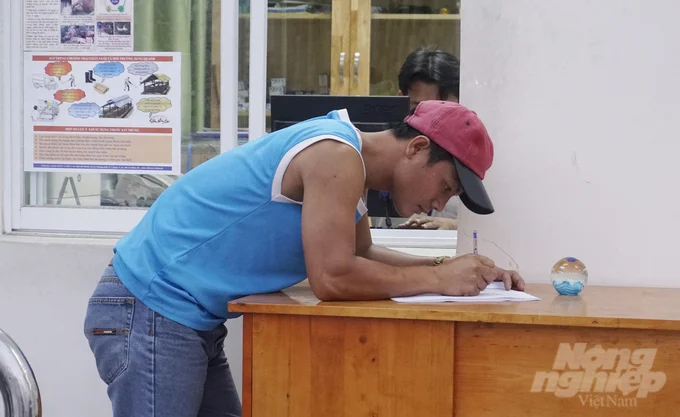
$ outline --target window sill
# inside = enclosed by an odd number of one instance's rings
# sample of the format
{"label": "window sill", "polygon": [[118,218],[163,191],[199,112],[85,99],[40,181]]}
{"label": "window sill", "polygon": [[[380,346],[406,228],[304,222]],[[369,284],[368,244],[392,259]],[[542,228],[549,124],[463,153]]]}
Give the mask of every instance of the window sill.
{"label": "window sill", "polygon": [[44,244],[55,244],[108,246],[113,247],[118,239],[111,236],[83,235],[71,235],[52,233],[40,233],[18,232],[14,232],[10,234],[0,234],[0,243]]}
{"label": "window sill", "polygon": [[[396,248],[411,248],[456,249],[457,241],[457,231],[409,230],[387,229],[371,229],[373,243],[382,246]],[[47,244],[79,244],[113,246],[121,236],[115,235],[45,233],[15,232],[10,234],[0,234],[0,242]]]}
{"label": "window sill", "polygon": [[444,249],[456,249],[457,245],[457,231],[453,230],[412,230],[390,229],[371,229],[373,244],[395,248],[421,248]]}

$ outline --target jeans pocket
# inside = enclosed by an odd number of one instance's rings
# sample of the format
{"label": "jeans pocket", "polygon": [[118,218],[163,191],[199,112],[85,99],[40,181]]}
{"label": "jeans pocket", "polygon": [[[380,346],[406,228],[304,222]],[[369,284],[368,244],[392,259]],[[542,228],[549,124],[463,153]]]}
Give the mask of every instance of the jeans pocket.
{"label": "jeans pocket", "polygon": [[135,297],[92,297],[89,301],[84,326],[84,331],[90,347],[95,357],[98,372],[101,378],[105,383],[109,384],[127,368],[129,361],[129,348],[135,302]]}

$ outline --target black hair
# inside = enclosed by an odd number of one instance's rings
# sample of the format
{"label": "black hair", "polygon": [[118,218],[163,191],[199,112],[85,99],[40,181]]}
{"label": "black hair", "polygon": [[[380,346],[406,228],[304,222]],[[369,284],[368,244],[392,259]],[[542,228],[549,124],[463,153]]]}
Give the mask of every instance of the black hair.
{"label": "black hair", "polygon": [[[409,140],[421,135],[427,137],[427,136],[404,121],[401,121],[391,126],[390,129],[394,135],[398,140]],[[441,161],[448,161],[452,163],[454,162],[453,155],[436,143],[430,139],[430,152],[428,160],[428,165],[432,165]],[[414,114],[415,109],[411,109],[408,115]]]}
{"label": "black hair", "polygon": [[437,85],[440,100],[446,100],[449,95],[455,95],[458,99],[460,90],[460,61],[456,56],[444,51],[438,50],[433,47],[424,47],[413,51],[406,59],[402,66],[398,75],[399,88],[403,95],[407,95],[413,83],[420,81]]}

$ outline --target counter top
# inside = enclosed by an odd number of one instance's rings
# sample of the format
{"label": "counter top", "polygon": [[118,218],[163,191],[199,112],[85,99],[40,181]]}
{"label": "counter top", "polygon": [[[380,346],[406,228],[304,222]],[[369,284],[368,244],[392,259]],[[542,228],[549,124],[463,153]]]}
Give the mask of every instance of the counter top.
{"label": "counter top", "polygon": [[559,296],[550,284],[527,284],[526,292],[539,297],[541,301],[483,304],[441,303],[437,304],[402,304],[390,300],[351,302],[322,302],[315,297],[306,281],[277,293],[252,295],[229,302],[229,311],[245,313],[354,317],[447,321],[501,323],[616,328],[633,328],[667,330],[680,330],[680,289],[628,287],[587,286],[579,296]]}

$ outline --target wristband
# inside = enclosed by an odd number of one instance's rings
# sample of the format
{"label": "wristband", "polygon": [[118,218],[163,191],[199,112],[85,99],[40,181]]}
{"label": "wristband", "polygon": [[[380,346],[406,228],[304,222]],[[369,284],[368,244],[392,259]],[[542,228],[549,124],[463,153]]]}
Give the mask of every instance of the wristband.
{"label": "wristband", "polygon": [[435,257],[433,262],[433,266],[435,266],[439,265],[443,263],[444,259],[451,258],[450,256],[437,256],[439,257]]}

